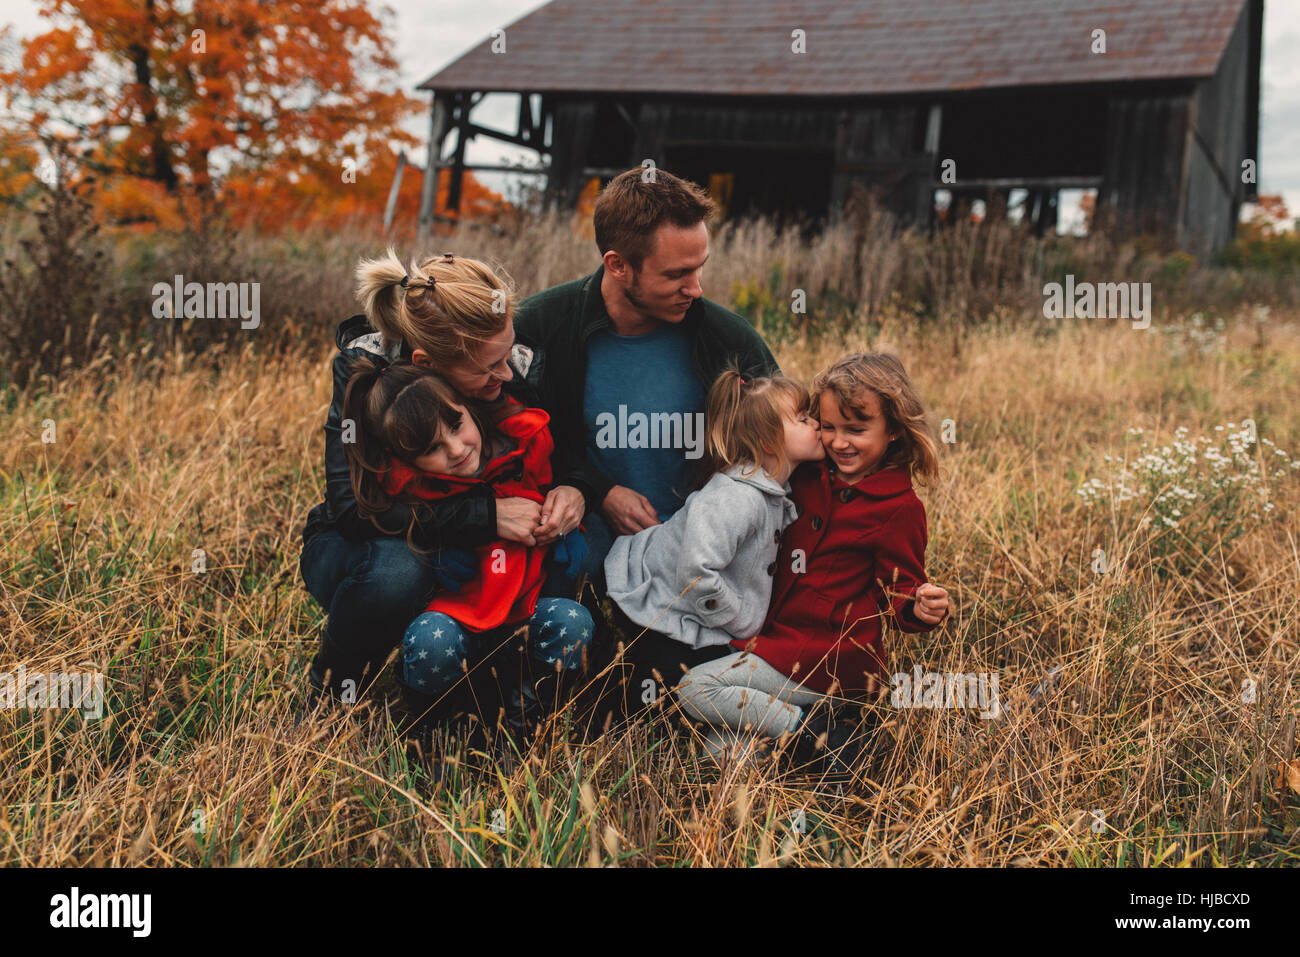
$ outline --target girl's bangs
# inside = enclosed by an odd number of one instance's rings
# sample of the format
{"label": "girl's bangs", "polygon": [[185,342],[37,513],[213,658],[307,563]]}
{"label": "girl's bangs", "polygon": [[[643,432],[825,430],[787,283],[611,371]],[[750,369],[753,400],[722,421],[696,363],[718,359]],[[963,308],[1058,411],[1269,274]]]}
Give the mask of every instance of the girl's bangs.
{"label": "girl's bangs", "polygon": [[[445,428],[451,428],[466,414],[451,404],[447,395],[442,394],[437,381],[430,377],[417,383],[415,389],[407,388],[391,408],[387,417],[389,445],[394,453],[403,458],[415,458],[423,456],[436,441]],[[436,414],[428,414],[431,407]]]}

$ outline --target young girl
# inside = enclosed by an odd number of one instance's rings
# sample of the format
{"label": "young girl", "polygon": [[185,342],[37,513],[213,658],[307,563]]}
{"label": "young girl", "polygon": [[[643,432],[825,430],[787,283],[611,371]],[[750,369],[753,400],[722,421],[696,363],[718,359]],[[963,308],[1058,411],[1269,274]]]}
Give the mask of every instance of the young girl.
{"label": "young girl", "polygon": [[[511,402],[481,409],[458,395],[447,382],[429,368],[403,362],[391,364],[359,359],[344,401],[346,414],[356,422],[356,441],[346,447],[357,502],[363,515],[383,514],[401,502],[434,501],[485,492],[499,499],[517,497],[542,504],[551,481],[550,457],[553,449],[546,412]],[[492,649],[486,633],[527,624],[529,651],[544,676],[579,670],[594,627],[590,613],[577,602],[560,598],[540,598],[548,549],[501,538],[476,547],[478,575],[455,592],[440,592],[404,633],[401,680],[416,715],[425,713],[459,683],[471,665]],[[541,717],[535,682],[526,681],[506,710],[508,722],[521,727]],[[566,549],[581,549],[581,532],[575,531],[562,541]]]}
{"label": "young girl", "polygon": [[831,697],[861,697],[884,677],[882,623],[888,617],[904,632],[930,631],[948,615],[947,591],[925,581],[924,557],[927,539],[925,509],[912,488],[912,477],[931,482],[937,475],[937,455],[925,412],[899,360],[892,355],[859,353],[846,356],[816,378],[813,388],[826,460],[798,471],[792,479],[792,496],[800,514],[783,539],[767,618],[752,637],[731,642],[737,652],[693,668],[678,685],[679,702],[688,716],[737,731],[745,730],[772,737],[793,734],[795,759],[843,770],[852,757],[852,725],[834,723]]}
{"label": "young girl", "polygon": [[671,687],[688,667],[723,653],[733,639],[748,639],[758,631],[768,606],[782,531],[794,518],[794,505],[787,496],[789,476],[798,464],[819,460],[824,455],[814,419],[808,413],[809,395],[801,384],[786,378],[746,378],[736,371],[726,371],[713,384],[707,402],[707,471],[714,473],[667,522],[615,540],[604,564],[608,594],[637,629],[628,653],[633,665],[626,696],[628,711],[655,701],[660,683]]}

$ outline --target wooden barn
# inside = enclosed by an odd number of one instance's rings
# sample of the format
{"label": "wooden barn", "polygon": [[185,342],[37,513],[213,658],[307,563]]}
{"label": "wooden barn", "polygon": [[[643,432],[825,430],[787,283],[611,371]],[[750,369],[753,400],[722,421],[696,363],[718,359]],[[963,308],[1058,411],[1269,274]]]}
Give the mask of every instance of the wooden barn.
{"label": "wooden barn", "polygon": [[[872,188],[905,221],[929,223],[939,189],[959,199],[1023,196],[1023,215],[1039,230],[1055,226],[1059,190],[1096,189],[1097,212],[1119,227],[1158,234],[1168,243],[1204,255],[1232,239],[1241,202],[1255,195],[1242,163],[1257,158],[1263,0],[804,0],[554,0],[495,34],[419,85],[432,93],[430,144],[436,168],[452,167],[449,207],[457,210],[462,170],[504,168],[465,163],[465,143],[484,136],[535,150],[553,200],[571,204],[592,178],[604,179],[646,160],[705,185],[729,214],[832,216],[857,182]],[[489,129],[472,120],[472,110],[488,92],[518,95],[518,123],[514,131]],[[433,177],[426,177],[419,225],[426,232],[433,220]]]}

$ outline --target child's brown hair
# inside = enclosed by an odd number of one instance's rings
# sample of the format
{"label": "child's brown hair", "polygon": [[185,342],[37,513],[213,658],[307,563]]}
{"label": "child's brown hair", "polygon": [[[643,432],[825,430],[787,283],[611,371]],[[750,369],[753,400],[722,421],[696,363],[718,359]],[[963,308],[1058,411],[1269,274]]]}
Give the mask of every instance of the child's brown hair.
{"label": "child's brown hair", "polygon": [[359,514],[390,534],[397,530],[382,528],[377,517],[399,501],[384,490],[378,478],[393,457],[409,463],[425,454],[445,427],[454,426],[462,414],[455,406],[463,407],[479,430],[486,452],[493,423],[476,404],[460,396],[452,386],[430,368],[403,361],[389,364],[362,358],[355,363],[344,397],[344,425],[350,420],[354,430],[353,441],[343,443]]}
{"label": "child's brown hair", "polygon": [[880,468],[904,468],[921,485],[932,484],[938,477],[938,454],[930,422],[924,407],[898,357],[888,353],[860,353],[845,355],[816,377],[812,390],[817,404],[826,393],[834,397],[843,416],[861,419],[864,395],[869,391],[879,398],[888,431],[901,433],[888,446]]}
{"label": "child's brown hair", "polygon": [[784,422],[787,405],[797,414],[809,409],[810,397],[806,388],[798,381],[781,376],[770,377],[749,377],[732,368],[721,373],[711,387],[707,402],[706,427],[706,453],[702,460],[701,481],[736,464],[750,464],[756,469],[765,459],[774,462],[778,472],[789,464],[785,448]]}

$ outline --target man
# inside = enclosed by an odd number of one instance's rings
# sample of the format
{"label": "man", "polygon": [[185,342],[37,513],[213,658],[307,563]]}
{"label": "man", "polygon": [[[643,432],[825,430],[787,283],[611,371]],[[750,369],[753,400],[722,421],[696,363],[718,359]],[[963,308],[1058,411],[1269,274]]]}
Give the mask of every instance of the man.
{"label": "man", "polygon": [[[520,302],[515,314],[514,387],[535,390],[536,399],[552,416],[556,472],[580,492],[557,498],[542,514],[536,537],[542,542],[583,507],[588,551],[584,568],[603,592],[603,563],[615,536],[632,534],[663,521],[679,509],[693,487],[705,437],[704,414],[709,386],[726,367],[735,366],[750,377],[780,373],[770,350],[746,319],[703,297],[701,278],[709,253],[708,223],[716,206],[700,188],[661,169],[637,168],[616,176],[599,195],[594,208],[595,237],[603,262],[593,274],[538,293]],[[624,637],[636,640],[628,652],[632,667],[621,675],[623,707],[628,714],[657,697],[659,684],[674,686],[684,670],[728,650],[724,647],[696,650],[622,620]]]}
{"label": "man", "polygon": [[537,537],[547,536],[560,508],[586,507],[587,571],[599,579],[613,536],[631,534],[665,520],[680,507],[696,479],[693,469],[702,452],[705,400],[713,379],[731,363],[753,377],[780,372],[766,344],[746,319],[703,297],[701,278],[709,253],[708,223],[716,206],[700,188],[663,170],[635,168],[618,175],[601,191],[594,208],[595,239],[603,261],[595,273],[523,299],[516,312],[515,372],[536,386],[540,402],[551,414],[559,473],[569,475],[586,502],[557,505],[557,514],[545,516]]}

